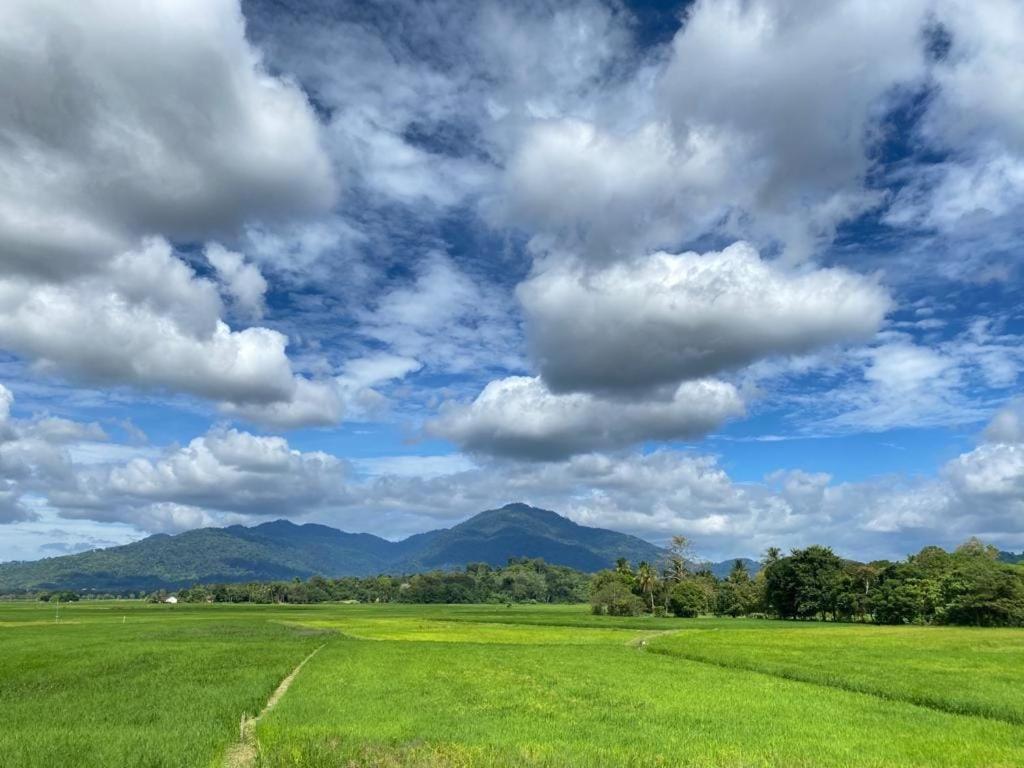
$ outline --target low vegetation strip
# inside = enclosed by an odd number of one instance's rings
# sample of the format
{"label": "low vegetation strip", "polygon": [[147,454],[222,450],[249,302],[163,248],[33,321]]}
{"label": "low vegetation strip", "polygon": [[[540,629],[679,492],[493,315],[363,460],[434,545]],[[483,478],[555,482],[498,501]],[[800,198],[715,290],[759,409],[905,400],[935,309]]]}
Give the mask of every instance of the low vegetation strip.
{"label": "low vegetation strip", "polygon": [[700,633],[675,633],[652,638],[646,649],[650,652],[731,669],[745,670],[782,678],[865,694],[959,715],[982,717],[1019,725],[1024,724],[1024,703],[1019,692],[1024,689],[1024,634],[1018,631],[947,628],[895,628],[807,625],[786,631],[766,632],[750,628],[750,622],[741,622],[734,631],[717,633],[713,640]]}

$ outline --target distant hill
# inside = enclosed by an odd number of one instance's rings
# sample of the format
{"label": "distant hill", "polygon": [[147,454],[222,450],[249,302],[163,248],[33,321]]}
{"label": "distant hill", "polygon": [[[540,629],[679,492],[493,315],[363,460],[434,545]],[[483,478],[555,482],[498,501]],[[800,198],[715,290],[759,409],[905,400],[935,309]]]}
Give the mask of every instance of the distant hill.
{"label": "distant hill", "polygon": [[553,512],[539,509],[523,504],[510,504],[498,509],[485,511],[450,529],[435,532],[424,545],[409,553],[400,565],[405,569],[418,571],[439,568],[461,567],[468,562],[485,562],[495,565],[504,565],[510,556],[540,557],[550,563],[564,565],[584,571],[594,571],[611,566],[621,556],[635,563],[641,560],[658,561],[664,556],[664,551],[643,539],[605,529],[582,526]]}
{"label": "distant hill", "polygon": [[1017,554],[1011,552],[1001,551],[999,554],[999,559],[1004,562],[1012,564],[1024,564],[1024,552]]}
{"label": "distant hill", "polygon": [[[119,592],[178,588],[203,583],[283,580],[320,575],[330,577],[412,573],[436,569],[456,569],[474,561],[504,566],[510,557],[539,557],[548,562],[590,572],[612,566],[618,558],[659,563],[666,552],[641,538],[605,529],[579,525],[556,513],[522,504],[510,504],[498,509],[485,511],[449,529],[438,529],[393,542],[372,535],[347,533],[327,526],[278,520],[250,527],[203,528],[174,535],[160,534],[126,545],[36,561],[0,563],[0,591],[47,589],[90,589]],[[705,564],[718,576],[728,575],[733,560]],[[752,573],[757,571],[757,563],[746,561]]]}
{"label": "distant hill", "polygon": [[728,576],[731,571],[737,559],[743,562],[751,576],[757,574],[761,567],[760,563],[749,558],[735,558],[718,562],[710,562],[698,564],[706,566],[717,578],[724,578]]}
{"label": "distant hill", "polygon": [[318,574],[329,577],[408,573],[437,568],[459,568],[473,561],[503,566],[510,557],[541,557],[550,562],[589,571],[611,566],[617,558],[657,561],[664,552],[645,540],[608,530],[581,526],[552,512],[514,503],[498,509],[486,511],[450,529],[434,530],[395,543],[370,534],[354,534],[315,524],[298,525],[281,519],[252,527],[203,528],[176,535],[157,534],[132,544],[36,561],[0,564],[0,592],[25,589],[93,589],[104,591],[171,589],[202,583],[306,578]]}

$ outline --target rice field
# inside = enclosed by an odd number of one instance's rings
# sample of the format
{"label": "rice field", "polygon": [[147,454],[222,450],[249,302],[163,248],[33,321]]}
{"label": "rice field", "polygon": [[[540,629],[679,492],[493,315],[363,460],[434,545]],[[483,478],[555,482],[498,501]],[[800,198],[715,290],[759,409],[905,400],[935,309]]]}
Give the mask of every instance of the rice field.
{"label": "rice field", "polygon": [[[595,617],[582,606],[428,606],[394,605],[243,606],[237,605],[155,606],[119,600],[62,606],[59,625],[51,605],[0,603],[0,763],[4,766],[462,766],[1021,766],[1024,754],[1024,632],[1012,630],[862,626],[741,620]],[[238,762],[241,717],[257,715],[280,682],[318,647],[278,702],[249,728],[251,750]]]}

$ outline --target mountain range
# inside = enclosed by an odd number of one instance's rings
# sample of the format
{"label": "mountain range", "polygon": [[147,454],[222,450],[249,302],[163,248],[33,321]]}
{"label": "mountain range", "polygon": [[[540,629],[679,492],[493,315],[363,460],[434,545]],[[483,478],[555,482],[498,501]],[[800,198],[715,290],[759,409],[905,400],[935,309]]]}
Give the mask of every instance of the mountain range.
{"label": "mountain range", "polygon": [[[283,519],[258,525],[195,529],[177,535],[157,534],[131,544],[29,562],[0,563],[0,592],[42,589],[91,589],[102,591],[173,589],[200,583],[259,581],[305,578],[318,574],[327,577],[414,573],[428,570],[460,568],[473,561],[503,567],[511,557],[539,557],[550,563],[590,572],[612,566],[618,558],[656,563],[662,560],[666,551],[642,539],[610,530],[579,525],[556,513],[517,503],[482,512],[452,528],[429,531],[395,542],[368,534],[355,534],[316,524],[298,525]],[[733,561],[707,564],[719,575],[727,573]]]}

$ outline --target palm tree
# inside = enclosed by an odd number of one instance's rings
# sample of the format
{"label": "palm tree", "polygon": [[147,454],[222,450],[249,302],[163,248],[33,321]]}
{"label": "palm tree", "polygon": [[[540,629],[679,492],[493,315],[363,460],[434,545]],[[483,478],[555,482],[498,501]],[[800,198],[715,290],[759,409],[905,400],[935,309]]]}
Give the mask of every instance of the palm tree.
{"label": "palm tree", "polygon": [[672,537],[668,552],[668,558],[667,577],[677,583],[682,581],[688,575],[688,563],[693,561],[694,557],[692,542],[686,536],[678,535]]}
{"label": "palm tree", "polygon": [[762,560],[762,566],[768,566],[782,558],[782,551],[780,548],[772,546],[766,550]]}
{"label": "palm tree", "polygon": [[652,615],[655,611],[654,600],[654,592],[657,580],[656,571],[645,561],[641,561],[638,566],[637,575],[637,584],[640,589],[642,594],[649,595],[651,609]]}

